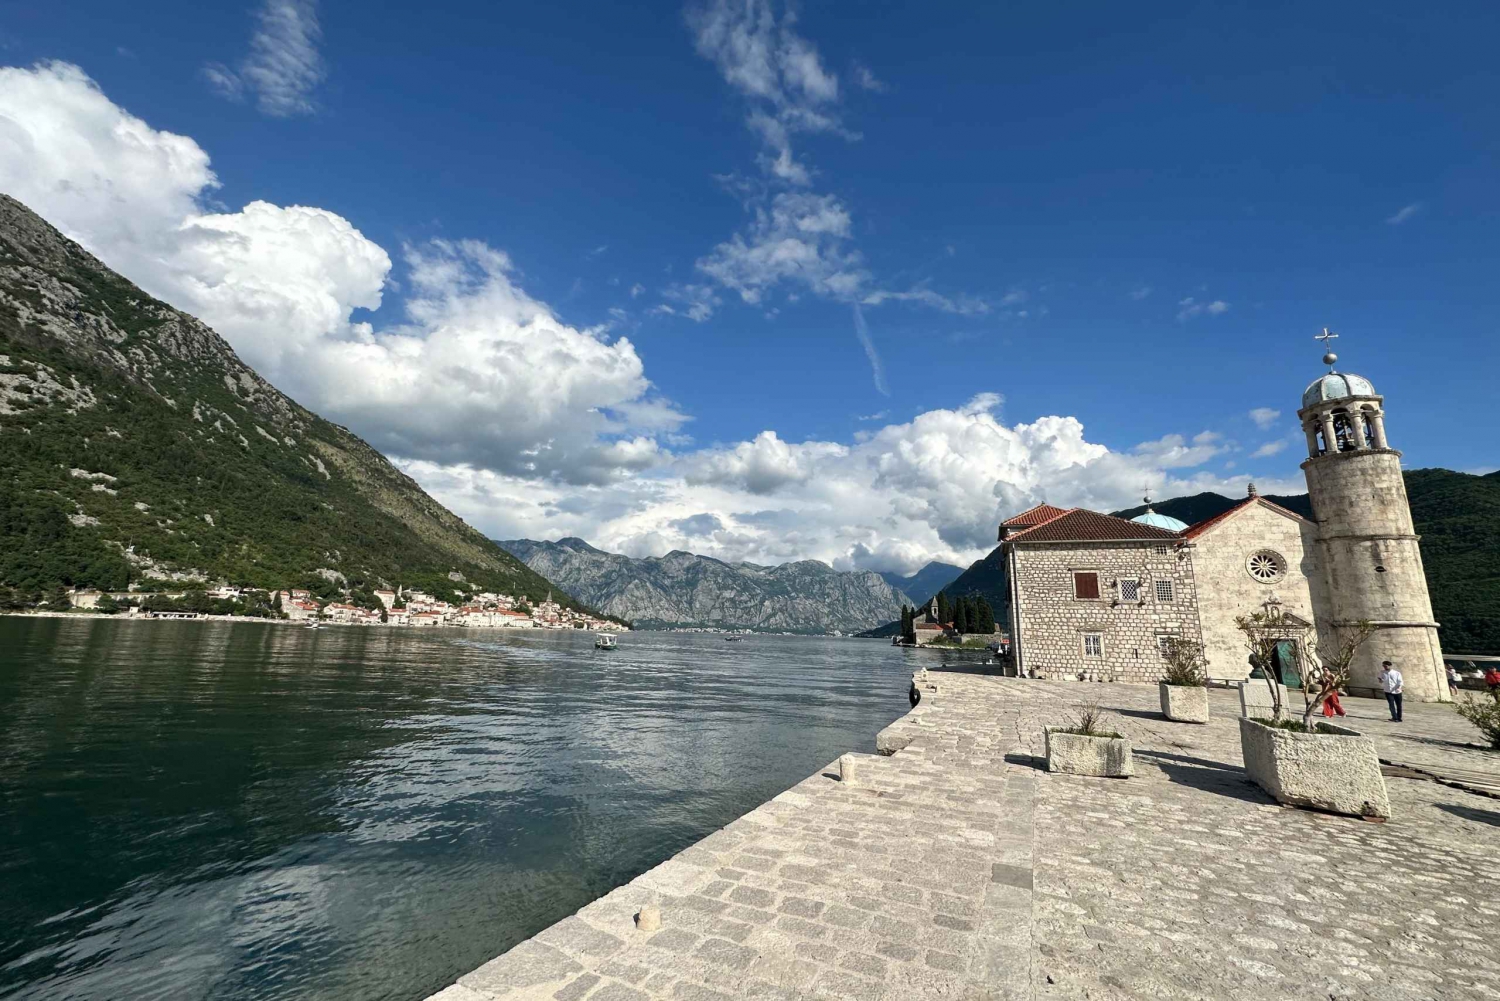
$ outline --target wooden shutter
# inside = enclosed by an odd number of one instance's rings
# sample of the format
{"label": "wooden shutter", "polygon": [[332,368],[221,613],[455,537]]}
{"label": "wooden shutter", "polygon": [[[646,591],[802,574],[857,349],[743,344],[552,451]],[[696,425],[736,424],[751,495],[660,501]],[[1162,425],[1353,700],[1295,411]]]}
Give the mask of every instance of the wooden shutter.
{"label": "wooden shutter", "polygon": [[1075,599],[1096,599],[1100,597],[1098,576],[1097,572],[1074,572]]}

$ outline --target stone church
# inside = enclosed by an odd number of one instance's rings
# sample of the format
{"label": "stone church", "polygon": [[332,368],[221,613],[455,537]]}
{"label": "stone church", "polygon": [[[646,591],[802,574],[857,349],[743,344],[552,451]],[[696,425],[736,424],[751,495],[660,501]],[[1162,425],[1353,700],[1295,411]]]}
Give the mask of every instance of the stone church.
{"label": "stone church", "polygon": [[[1001,523],[1000,540],[1008,578],[1008,614],[1015,666],[1023,676],[1153,682],[1162,677],[1168,641],[1175,637],[1202,643],[1210,677],[1236,680],[1248,677],[1247,649],[1234,618],[1274,607],[1333,646],[1342,627],[1369,620],[1376,628],[1353,663],[1351,692],[1376,695],[1383,661],[1401,669],[1409,699],[1424,701],[1448,700],[1440,646],[1400,467],[1400,453],[1388,445],[1382,399],[1367,379],[1333,370],[1338,357],[1330,352],[1323,357],[1330,370],[1307,386],[1298,415],[1306,435],[1308,458],[1302,463],[1315,520],[1309,520],[1258,496],[1252,484],[1245,499],[1220,515],[1191,526],[1150,510],[1131,521],[1082,509],[1038,505]],[[1277,648],[1277,672],[1294,682],[1307,668],[1310,654],[1291,636]]]}

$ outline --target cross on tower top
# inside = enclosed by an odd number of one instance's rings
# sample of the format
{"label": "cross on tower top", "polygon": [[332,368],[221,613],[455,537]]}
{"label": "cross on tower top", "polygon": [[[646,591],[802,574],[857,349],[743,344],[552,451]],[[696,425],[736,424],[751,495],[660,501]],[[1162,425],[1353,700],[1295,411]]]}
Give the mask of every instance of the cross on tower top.
{"label": "cross on tower top", "polygon": [[1330,366],[1330,371],[1337,360],[1337,355],[1332,351],[1330,341],[1339,337],[1339,335],[1330,331],[1328,327],[1324,327],[1323,332],[1319,335],[1315,335],[1315,339],[1323,341],[1325,349],[1325,354],[1323,358],[1323,362]]}

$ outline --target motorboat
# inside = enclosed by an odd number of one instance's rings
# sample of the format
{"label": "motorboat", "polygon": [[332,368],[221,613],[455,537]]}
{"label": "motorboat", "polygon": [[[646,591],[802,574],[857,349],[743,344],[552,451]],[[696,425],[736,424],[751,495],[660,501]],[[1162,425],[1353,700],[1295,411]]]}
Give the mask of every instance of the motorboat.
{"label": "motorboat", "polygon": [[594,644],[596,649],[607,650],[612,650],[617,648],[617,638],[612,634],[603,633],[596,636]]}

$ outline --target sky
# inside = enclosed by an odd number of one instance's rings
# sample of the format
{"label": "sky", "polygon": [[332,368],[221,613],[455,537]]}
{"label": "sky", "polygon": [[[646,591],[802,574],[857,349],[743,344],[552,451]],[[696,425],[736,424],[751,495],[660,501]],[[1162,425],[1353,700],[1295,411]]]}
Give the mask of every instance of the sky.
{"label": "sky", "polygon": [[207,321],[280,390],[367,439],[448,506],[493,538],[580,536],[608,550],[654,556],[675,549],[764,564],[815,558],[839,567],[913,572],[932,559],[966,564],[992,549],[998,520],[1040,501],[1108,510],[1201,490],[1303,492],[1299,394],[1322,370],[1317,332],[1332,327],[1340,368],[1367,376],[1386,397],[1388,435],[1408,468],[1495,469],[1500,302],[1500,8],[1491,3],[999,4],[721,0],[651,4],[430,2],[417,9],[321,0],[134,4],[0,0],[0,185],[147,291]]}

